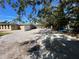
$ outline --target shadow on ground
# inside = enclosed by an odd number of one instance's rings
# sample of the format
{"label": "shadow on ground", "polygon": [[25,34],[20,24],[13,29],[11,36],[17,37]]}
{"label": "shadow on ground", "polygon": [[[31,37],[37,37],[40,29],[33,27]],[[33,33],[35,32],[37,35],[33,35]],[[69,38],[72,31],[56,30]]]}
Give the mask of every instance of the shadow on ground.
{"label": "shadow on ground", "polygon": [[45,48],[40,49],[42,48],[38,45],[35,46],[29,49],[28,52],[30,52],[30,54],[32,57],[32,59],[79,59],[79,41],[75,40],[69,41],[63,38],[54,38],[52,41],[50,38],[46,38],[48,39],[42,41],[44,46],[43,47]]}

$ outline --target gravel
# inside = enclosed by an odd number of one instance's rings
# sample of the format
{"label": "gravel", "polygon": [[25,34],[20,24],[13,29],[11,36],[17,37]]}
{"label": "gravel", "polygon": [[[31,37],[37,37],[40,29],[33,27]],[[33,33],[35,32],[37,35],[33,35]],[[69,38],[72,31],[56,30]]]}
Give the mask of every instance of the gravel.
{"label": "gravel", "polygon": [[26,55],[25,50],[27,49],[23,46],[20,46],[20,42],[21,43],[26,41],[38,39],[41,35],[39,34],[35,34],[37,33],[42,29],[33,29],[35,30],[25,31],[12,31],[11,34],[10,34],[0,37],[0,59],[28,59],[31,57],[27,56]]}
{"label": "gravel", "polygon": [[42,29],[38,28],[40,29],[35,29],[28,31],[18,31],[20,30],[16,31],[12,31],[11,34],[10,34],[0,37],[0,59],[30,59],[31,54],[30,56],[29,53],[27,51],[32,47],[38,45],[42,46],[41,50],[42,49],[44,48],[44,47],[42,43],[42,41],[48,37],[51,37],[51,39],[58,38],[63,38],[64,37],[68,39],[69,40],[73,39],[73,37],[71,38],[69,38],[69,36],[62,34],[54,34],[56,33],[50,34],[52,33],[50,29],[46,30],[47,29]]}

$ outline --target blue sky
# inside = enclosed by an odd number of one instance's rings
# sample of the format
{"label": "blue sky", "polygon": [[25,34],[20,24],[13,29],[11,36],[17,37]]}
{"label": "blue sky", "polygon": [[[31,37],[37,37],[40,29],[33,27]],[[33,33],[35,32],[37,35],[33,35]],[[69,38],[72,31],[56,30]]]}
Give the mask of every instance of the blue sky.
{"label": "blue sky", "polygon": [[[17,16],[17,14],[7,3],[5,9],[0,7],[0,21],[5,21],[6,20],[10,21],[16,18]],[[28,21],[28,18],[27,18],[30,13],[32,12],[32,10],[29,6],[26,10],[26,17],[21,18],[25,21]],[[56,5],[58,4],[58,1],[56,1],[51,4]],[[39,8],[38,5],[37,8]]]}

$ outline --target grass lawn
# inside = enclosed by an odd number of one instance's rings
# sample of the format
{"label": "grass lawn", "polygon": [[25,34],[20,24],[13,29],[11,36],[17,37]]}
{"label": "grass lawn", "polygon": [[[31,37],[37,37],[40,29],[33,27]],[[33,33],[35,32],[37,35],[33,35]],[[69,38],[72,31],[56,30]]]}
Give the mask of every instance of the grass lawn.
{"label": "grass lawn", "polygon": [[0,36],[6,35],[10,33],[3,32],[0,32]]}

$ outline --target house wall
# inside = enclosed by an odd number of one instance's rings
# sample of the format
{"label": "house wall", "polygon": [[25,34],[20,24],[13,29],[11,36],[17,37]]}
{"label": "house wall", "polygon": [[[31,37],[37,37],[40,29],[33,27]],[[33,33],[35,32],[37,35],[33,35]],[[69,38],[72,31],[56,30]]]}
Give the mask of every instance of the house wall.
{"label": "house wall", "polygon": [[25,30],[25,26],[22,26],[21,24],[20,29],[21,30]]}
{"label": "house wall", "polygon": [[20,29],[18,25],[11,25],[11,29],[14,30],[19,30]]}
{"label": "house wall", "polygon": [[0,31],[7,31],[16,30],[20,30],[24,31],[30,28],[28,27],[30,26],[20,25],[0,25]]}
{"label": "house wall", "polygon": [[11,25],[0,25],[0,31],[11,31],[12,29],[11,30]]}

